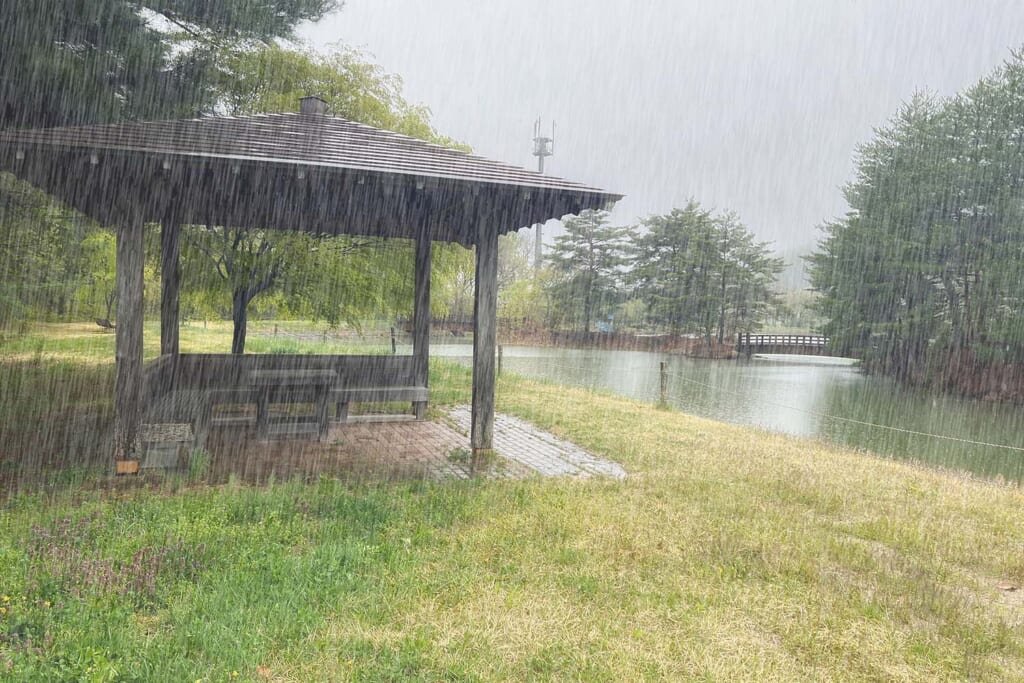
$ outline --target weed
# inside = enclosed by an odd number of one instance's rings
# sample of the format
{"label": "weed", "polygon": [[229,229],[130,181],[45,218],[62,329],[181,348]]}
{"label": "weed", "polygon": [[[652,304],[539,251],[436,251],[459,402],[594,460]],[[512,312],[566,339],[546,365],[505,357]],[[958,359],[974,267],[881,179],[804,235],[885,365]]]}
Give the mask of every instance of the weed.
{"label": "weed", "polygon": [[470,464],[472,457],[472,453],[469,449],[462,447],[454,448],[449,451],[447,456],[448,460],[456,464],[465,465]]}
{"label": "weed", "polygon": [[211,457],[209,452],[202,448],[195,448],[190,452],[188,460],[188,480],[193,483],[205,480],[209,472],[211,461]]}

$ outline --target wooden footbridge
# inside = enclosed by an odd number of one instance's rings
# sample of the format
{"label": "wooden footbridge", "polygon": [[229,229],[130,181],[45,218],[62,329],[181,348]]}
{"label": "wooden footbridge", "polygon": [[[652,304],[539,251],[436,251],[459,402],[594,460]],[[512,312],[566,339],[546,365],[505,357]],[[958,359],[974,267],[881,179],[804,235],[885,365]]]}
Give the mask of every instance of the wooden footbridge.
{"label": "wooden footbridge", "polygon": [[748,356],[755,354],[787,354],[810,355],[828,355],[829,338],[821,335],[760,334],[746,333],[739,333],[737,336],[736,353]]}

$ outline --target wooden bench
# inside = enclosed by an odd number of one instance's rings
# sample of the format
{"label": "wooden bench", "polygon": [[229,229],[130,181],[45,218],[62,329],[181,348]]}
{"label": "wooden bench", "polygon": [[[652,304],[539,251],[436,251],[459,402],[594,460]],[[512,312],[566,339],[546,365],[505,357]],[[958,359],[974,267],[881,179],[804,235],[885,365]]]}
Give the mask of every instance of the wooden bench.
{"label": "wooden bench", "polygon": [[254,386],[257,393],[257,426],[262,437],[268,436],[270,428],[269,405],[273,403],[313,403],[315,407],[315,421],[319,437],[323,438],[327,435],[328,413],[328,394],[331,386],[337,382],[338,376],[334,370],[300,369],[268,369],[266,370],[254,370],[249,373],[249,380]]}
{"label": "wooden bench", "polygon": [[334,388],[329,391],[330,401],[336,404],[336,419],[343,422],[348,419],[348,403],[407,401],[412,402],[414,418],[421,421],[425,418],[426,408],[429,397],[429,388],[420,386],[398,386],[394,387],[350,387]]}
{"label": "wooden bench", "polygon": [[[280,433],[290,425],[303,432],[315,422],[323,434],[331,403],[337,406],[339,420],[347,421],[350,402],[369,403],[410,402],[416,419],[425,418],[429,390],[418,377],[415,360],[410,356],[378,355],[282,355],[182,354],[162,356],[147,366],[146,381],[149,403],[163,401],[162,414],[166,420],[192,423],[204,444],[210,425],[242,424]],[[277,404],[301,404],[313,404],[316,408],[314,416],[308,410],[269,410]],[[232,414],[216,407],[234,403],[247,408]]]}
{"label": "wooden bench", "polygon": [[256,406],[258,401],[258,393],[249,388],[218,388],[205,390],[202,394],[201,404],[195,414],[195,427],[198,443],[206,444],[211,426],[223,427],[228,426],[240,426],[253,427],[257,426],[257,417],[255,413],[226,416],[216,414],[217,407],[226,404],[232,404],[242,406],[249,405]]}
{"label": "wooden bench", "polygon": [[[319,438],[326,436],[328,421],[328,397],[330,388],[337,380],[337,373],[331,370],[254,370],[247,373],[247,385],[239,387],[210,389],[206,393],[206,404],[203,411],[202,433],[211,424],[254,423],[261,437],[270,437],[271,427],[281,424],[296,425],[314,422]],[[270,404],[297,404],[310,403],[316,407],[313,419],[291,418],[272,420],[270,414]],[[255,418],[244,416],[237,418],[214,418],[215,407],[222,404],[256,405]]]}

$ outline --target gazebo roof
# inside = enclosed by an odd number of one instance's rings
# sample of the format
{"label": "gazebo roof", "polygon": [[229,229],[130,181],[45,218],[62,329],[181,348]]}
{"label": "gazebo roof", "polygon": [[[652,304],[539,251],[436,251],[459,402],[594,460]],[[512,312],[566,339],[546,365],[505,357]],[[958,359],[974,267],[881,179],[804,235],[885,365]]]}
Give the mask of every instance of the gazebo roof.
{"label": "gazebo roof", "polygon": [[322,113],[301,113],[140,122],[0,132],[0,169],[11,171],[107,224],[131,217],[151,222],[173,218],[176,222],[306,231],[318,233],[411,237],[425,224],[433,239],[472,245],[479,221],[488,221],[500,234],[586,209],[605,208],[622,196]]}

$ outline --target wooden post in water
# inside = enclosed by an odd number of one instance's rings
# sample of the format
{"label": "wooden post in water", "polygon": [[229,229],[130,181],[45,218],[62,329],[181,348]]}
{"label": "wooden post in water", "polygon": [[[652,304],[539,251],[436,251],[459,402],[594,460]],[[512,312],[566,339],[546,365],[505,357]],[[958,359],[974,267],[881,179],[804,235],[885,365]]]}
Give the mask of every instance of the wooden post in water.
{"label": "wooden post in water", "polygon": [[660,395],[659,404],[662,406],[667,406],[667,376],[666,361],[660,361]]}

